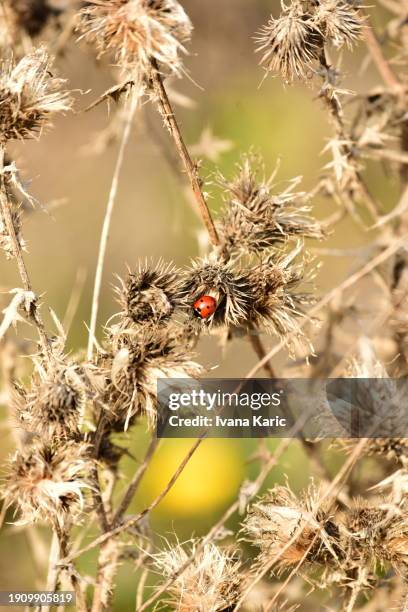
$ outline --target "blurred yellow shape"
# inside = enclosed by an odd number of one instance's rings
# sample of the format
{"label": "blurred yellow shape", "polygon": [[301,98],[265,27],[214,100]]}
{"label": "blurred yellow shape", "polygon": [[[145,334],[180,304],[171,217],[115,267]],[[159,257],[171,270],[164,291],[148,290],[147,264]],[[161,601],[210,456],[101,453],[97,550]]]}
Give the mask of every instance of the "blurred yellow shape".
{"label": "blurred yellow shape", "polygon": [[[236,495],[243,477],[243,461],[239,451],[239,442],[232,440],[210,439],[202,442],[192,457],[174,486],[159,505],[157,511],[161,515],[167,515],[189,517],[210,513],[226,503]],[[141,488],[141,494],[147,504],[151,502],[162,491],[193,444],[195,440],[187,439],[169,439],[163,441],[147,472]]]}

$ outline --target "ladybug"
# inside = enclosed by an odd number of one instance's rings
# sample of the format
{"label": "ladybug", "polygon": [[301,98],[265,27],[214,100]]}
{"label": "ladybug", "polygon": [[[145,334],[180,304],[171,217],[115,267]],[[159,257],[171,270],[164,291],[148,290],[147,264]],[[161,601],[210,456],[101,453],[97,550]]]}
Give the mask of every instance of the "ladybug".
{"label": "ladybug", "polygon": [[194,311],[197,316],[203,319],[210,317],[215,311],[217,307],[217,303],[214,297],[207,295],[203,295],[195,301],[193,305]]}

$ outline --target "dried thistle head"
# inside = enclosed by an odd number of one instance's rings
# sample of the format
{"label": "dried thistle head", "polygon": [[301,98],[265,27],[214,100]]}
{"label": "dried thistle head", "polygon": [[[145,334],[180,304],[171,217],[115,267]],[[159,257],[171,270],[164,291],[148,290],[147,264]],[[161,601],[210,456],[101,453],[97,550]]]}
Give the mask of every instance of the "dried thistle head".
{"label": "dried thistle head", "polygon": [[200,541],[192,540],[188,548],[179,544],[175,547],[153,555],[154,566],[159,573],[170,579],[183,565],[191,555],[194,559],[183,573],[177,577],[167,591],[169,595],[168,605],[182,612],[221,612],[232,608],[239,598],[241,585],[240,564],[233,553],[221,549],[213,543],[208,543],[201,550],[195,551]]}
{"label": "dried thistle head", "polygon": [[40,520],[61,524],[67,519],[78,517],[84,506],[85,500],[84,493],[89,487],[87,480],[87,475],[90,471],[91,463],[87,453],[87,446],[73,441],[67,441],[60,445],[57,440],[51,442],[39,441],[21,451],[17,451],[10,463],[8,473],[4,483],[2,493],[6,506],[14,506],[18,515],[20,524],[25,524]]}
{"label": "dried thistle head", "polygon": [[11,60],[3,64],[0,79],[0,140],[4,142],[14,139],[29,139],[37,136],[46,126],[50,125],[53,115],[60,112],[68,111],[72,105],[70,94],[62,89],[64,81],[51,76],[51,62],[45,48],[41,47],[22,58],[15,66]]}
{"label": "dried thistle head", "polygon": [[164,74],[179,74],[182,67],[180,55],[185,51],[183,45],[191,37],[192,25],[184,10],[177,0],[90,0],[82,12],[81,27],[85,38],[96,44],[100,56],[111,51],[120,66],[131,72],[140,84],[149,76],[153,59]]}
{"label": "dried thistle head", "polygon": [[336,47],[341,48],[345,43],[350,49],[361,35],[363,20],[356,6],[351,2],[344,0],[317,0],[313,18],[321,30],[325,38]]}
{"label": "dried thistle head", "polygon": [[260,549],[259,562],[264,563],[274,560],[279,571],[294,565],[303,560],[308,563],[326,564],[337,555],[338,530],[329,513],[331,500],[319,501],[322,496],[322,491],[311,486],[302,497],[298,498],[288,487],[276,486],[256,503],[251,506],[243,526],[243,530],[248,539]]}
{"label": "dried thistle head", "polygon": [[309,216],[310,207],[304,204],[306,194],[301,192],[293,192],[300,179],[294,179],[282,193],[272,193],[275,172],[270,179],[266,180],[260,176],[261,165],[259,160],[253,156],[246,156],[238,166],[237,174],[231,181],[227,181],[224,177],[220,176],[219,181],[225,192],[225,213],[220,224],[220,234],[225,252],[229,254],[235,251],[241,253],[256,253],[275,246],[294,237],[323,238],[323,232],[319,224]]}
{"label": "dried thistle head", "polygon": [[283,340],[289,336],[294,342],[303,340],[304,336],[298,319],[304,316],[304,307],[312,301],[310,294],[298,292],[298,287],[301,282],[309,280],[306,274],[306,263],[304,258],[297,262],[294,261],[303,248],[300,242],[297,247],[287,254],[276,255],[267,257],[250,270],[250,281],[254,298],[252,302],[249,314],[249,319],[256,327],[265,327],[267,331],[272,331],[278,334]]}
{"label": "dried thistle head", "polygon": [[[216,325],[234,326],[244,324],[248,317],[249,304],[253,298],[251,288],[248,282],[248,276],[247,272],[239,270],[233,262],[221,259],[205,258],[193,261],[191,269],[186,271],[182,290],[185,308],[200,328],[206,328]],[[210,315],[202,317],[195,306],[201,298],[209,298],[213,300],[215,310],[211,309]]]}
{"label": "dried thistle head", "polygon": [[99,365],[105,378],[102,401],[113,424],[118,429],[126,429],[135,417],[143,414],[147,415],[150,426],[156,421],[157,379],[161,377],[172,378],[198,377],[203,369],[193,361],[191,353],[171,327],[142,327],[125,330],[118,328],[110,328],[110,353],[101,357]]}
{"label": "dried thistle head", "polygon": [[267,72],[279,72],[286,81],[290,82],[297,78],[305,80],[316,72],[316,67],[321,61],[325,44],[332,44],[338,48],[345,44],[350,47],[360,37],[362,26],[362,20],[356,7],[351,3],[344,0],[293,0],[288,6],[282,1],[282,13],[278,19],[271,17],[267,25],[262,28],[257,37],[257,51],[262,53],[261,64]]}
{"label": "dried thistle head", "polygon": [[344,541],[343,547],[347,555],[346,561],[350,567],[359,565],[374,569],[376,562],[389,565],[406,577],[408,569],[408,544],[407,509],[406,502],[397,507],[392,504],[383,503],[374,505],[366,500],[357,499],[353,501],[352,507],[340,515],[339,520],[342,524]]}
{"label": "dried thistle head", "polygon": [[[408,395],[408,386],[405,378],[397,379],[389,378],[386,368],[377,358],[370,342],[365,339],[361,339],[359,345],[359,353],[357,357],[351,360],[347,369],[347,376],[359,379],[359,383],[353,396],[353,404],[358,410],[358,435],[365,435],[371,438],[367,443],[366,452],[370,455],[376,455],[384,458],[393,459],[405,464],[408,458],[407,441],[404,437],[406,433],[408,424],[408,418],[405,407]],[[346,440],[341,443],[347,448],[351,448],[354,443]]]}
{"label": "dried thistle head", "polygon": [[20,390],[15,394],[15,402],[17,415],[25,429],[43,438],[50,439],[55,436],[57,439],[74,438],[78,433],[79,422],[84,410],[86,399],[86,387],[76,367],[61,365],[50,371],[40,370],[34,374],[31,384],[31,389],[27,392]]}
{"label": "dried thistle head", "polygon": [[160,261],[156,267],[150,267],[146,264],[140,265],[138,271],[128,274],[126,281],[120,280],[120,286],[117,290],[118,300],[122,308],[121,314],[125,320],[137,325],[144,325],[148,323],[156,324],[160,322],[164,322],[169,319],[180,302],[180,289],[181,283],[179,271],[171,264],[166,265]]}
{"label": "dried thistle head", "polygon": [[323,38],[322,33],[307,9],[306,4],[300,0],[296,0],[288,5],[282,4],[283,10],[279,18],[275,19],[271,16],[269,22],[261,29],[256,38],[257,46],[257,51],[262,53],[260,64],[265,68],[266,72],[279,72],[288,83],[296,78],[307,79],[314,63],[318,59],[323,47]]}

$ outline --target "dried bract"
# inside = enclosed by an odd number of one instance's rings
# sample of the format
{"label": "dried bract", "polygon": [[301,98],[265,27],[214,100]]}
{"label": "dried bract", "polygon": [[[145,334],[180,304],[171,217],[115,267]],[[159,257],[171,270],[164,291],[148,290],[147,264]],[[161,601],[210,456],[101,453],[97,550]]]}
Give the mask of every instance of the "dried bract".
{"label": "dried bract", "polygon": [[10,61],[5,63],[2,67],[0,78],[0,140],[4,142],[13,139],[27,139],[35,137],[51,122],[53,116],[57,113],[67,111],[71,108],[72,102],[70,94],[62,89],[64,81],[51,75],[51,62],[46,50],[42,47],[25,56],[16,66]]}

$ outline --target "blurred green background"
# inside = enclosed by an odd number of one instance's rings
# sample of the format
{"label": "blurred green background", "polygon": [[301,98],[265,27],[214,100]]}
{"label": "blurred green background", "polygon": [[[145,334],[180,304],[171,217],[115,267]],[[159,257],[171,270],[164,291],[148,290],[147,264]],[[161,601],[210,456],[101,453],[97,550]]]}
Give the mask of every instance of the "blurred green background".
{"label": "blurred green background", "polygon": [[[216,213],[221,203],[221,193],[211,182],[216,166],[229,177],[241,155],[251,149],[263,155],[267,175],[280,159],[279,182],[302,174],[302,189],[311,189],[328,158],[321,152],[332,132],[326,114],[316,97],[317,91],[299,84],[286,88],[279,78],[270,77],[261,83],[263,75],[254,52],[253,35],[273,11],[279,10],[279,1],[253,0],[196,1],[186,0],[184,5],[196,28],[185,64],[189,76],[171,84],[173,89],[194,101],[194,108],[175,107],[188,145],[196,145],[205,129],[209,127],[219,140],[233,142],[233,147],[220,157],[217,164],[204,159],[201,175],[208,177],[211,209]],[[73,41],[58,62],[58,70],[76,92],[76,112],[55,121],[55,128],[36,142],[13,145],[12,153],[32,194],[50,211],[35,210],[25,216],[23,233],[28,243],[27,261],[34,288],[64,321],[71,296],[79,291],[79,301],[69,332],[68,344],[72,351],[85,347],[99,237],[117,151],[115,142],[99,155],[89,154],[90,147],[113,118],[104,104],[87,113],[81,111],[114,82],[108,63],[97,63],[90,49]],[[175,175],[162,152],[171,146],[158,113],[147,104],[139,115],[126,156],[112,226],[105,269],[99,321],[103,323],[117,310],[112,289],[116,274],[123,275],[141,259],[161,257],[182,266],[198,253],[198,233],[202,228],[192,209],[183,177]],[[248,461],[257,446],[254,440],[210,440],[203,443],[173,490],[152,514],[151,522],[154,532],[171,540],[175,531],[181,540],[204,534],[236,495],[243,479],[256,475],[256,463]],[[33,541],[33,534],[7,523],[0,535],[0,590],[41,588],[44,580],[44,558],[38,541]],[[154,498],[167,481],[190,446],[188,439],[163,441],[130,511],[141,509]],[[240,377],[255,364],[256,358],[244,340],[237,340],[223,352],[216,340],[207,338],[201,342],[199,360],[208,367],[218,367],[211,375]],[[310,464],[299,444],[295,441],[269,476],[268,483],[282,482],[286,474],[293,488],[300,489],[308,482]],[[378,81],[372,66],[361,72],[364,49],[362,43],[355,54],[345,53],[342,61],[346,87],[364,92]],[[353,258],[317,255],[323,263],[317,281],[319,294],[336,285],[353,266]],[[348,219],[337,226],[324,248],[355,249],[372,239]],[[129,565],[120,569],[116,604],[116,610],[133,610],[136,574]],[[397,186],[372,167],[367,177],[386,210],[391,206]],[[13,262],[0,257],[0,305],[5,306],[10,297],[4,292],[20,285]],[[144,422],[125,435],[134,456],[140,460],[148,442]],[[12,437],[2,421],[0,453],[2,464],[13,447]],[[336,205],[327,201],[315,202],[315,215],[323,219],[336,211]],[[90,554],[79,566],[92,575],[95,558]],[[328,469],[335,471],[340,458],[327,452]],[[134,472],[136,463],[128,458],[123,461],[123,474]],[[20,325],[19,335],[30,337],[28,326]],[[48,533],[40,528],[38,536],[47,542]],[[286,354],[277,359],[278,368],[286,361]],[[272,346],[276,338],[265,338],[265,345]]]}

